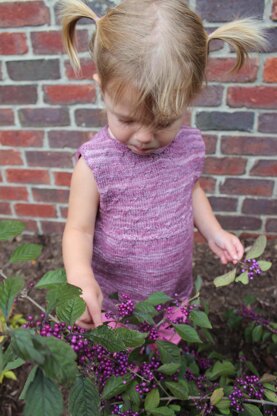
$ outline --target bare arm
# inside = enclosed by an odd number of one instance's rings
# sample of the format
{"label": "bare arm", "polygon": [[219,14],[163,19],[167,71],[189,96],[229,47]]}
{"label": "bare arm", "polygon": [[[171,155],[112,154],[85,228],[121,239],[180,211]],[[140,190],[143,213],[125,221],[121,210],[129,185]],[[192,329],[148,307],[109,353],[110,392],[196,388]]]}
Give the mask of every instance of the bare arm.
{"label": "bare arm", "polygon": [[68,216],[63,237],[63,259],[68,282],[83,289],[83,297],[87,305],[87,310],[77,323],[85,328],[89,328],[93,326],[93,321],[95,325],[101,324],[101,307],[103,298],[101,290],[97,282],[94,277],[91,265],[93,246],[93,239],[95,223],[99,201],[99,195],[92,171],[89,168],[83,158],[80,158],[73,172],[70,191]]}
{"label": "bare arm", "polygon": [[210,204],[198,181],[194,187],[192,195],[193,216],[195,225],[207,241],[212,251],[220,258],[222,263],[225,264],[230,261],[236,263],[243,255],[244,249],[239,239],[234,235],[222,229],[213,212]]}

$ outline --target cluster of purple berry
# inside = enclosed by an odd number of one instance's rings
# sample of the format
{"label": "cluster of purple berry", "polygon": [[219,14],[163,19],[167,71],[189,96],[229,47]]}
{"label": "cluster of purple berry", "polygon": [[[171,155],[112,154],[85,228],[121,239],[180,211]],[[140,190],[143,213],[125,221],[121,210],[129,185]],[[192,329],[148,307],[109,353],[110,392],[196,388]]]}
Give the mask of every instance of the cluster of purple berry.
{"label": "cluster of purple berry", "polygon": [[131,316],[134,311],[135,304],[133,300],[126,294],[123,294],[121,295],[122,301],[118,306],[117,304],[118,313],[120,317],[126,317]]}
{"label": "cluster of purple berry", "polygon": [[112,415],[129,416],[139,416],[139,413],[137,412],[131,411],[133,410],[128,410],[124,412],[123,410],[123,412],[121,411],[122,405],[114,405],[113,411]]}
{"label": "cluster of purple berry", "polygon": [[260,315],[257,314],[251,307],[243,305],[241,309],[240,315],[245,318],[250,320],[260,325],[265,326],[269,325],[270,321],[266,319]]}
{"label": "cluster of purple berry", "polygon": [[136,391],[142,396],[157,387],[155,378],[156,376],[156,379],[161,381],[165,378],[163,374],[159,373],[157,373],[155,377],[154,372],[154,371],[161,366],[162,363],[155,357],[151,357],[150,362],[143,362],[140,366],[138,372],[137,370],[138,375],[142,377],[145,380],[136,385]]}
{"label": "cluster of purple berry", "polygon": [[243,412],[243,408],[242,404],[244,399],[247,398],[258,400],[262,400],[264,393],[264,388],[258,377],[254,375],[239,377],[235,381],[232,393],[228,396],[231,402],[231,406],[237,413]]}
{"label": "cluster of purple berry", "polygon": [[148,337],[147,338],[152,341],[154,341],[158,339],[159,338],[159,334],[158,329],[154,326],[151,325],[146,322],[139,324],[138,329],[139,331],[144,333],[148,333]]}
{"label": "cluster of purple berry", "polygon": [[259,265],[257,260],[255,259],[247,259],[243,265],[243,267],[241,270],[242,273],[247,272],[250,280],[253,280],[255,276],[257,276],[261,275],[262,272]]}

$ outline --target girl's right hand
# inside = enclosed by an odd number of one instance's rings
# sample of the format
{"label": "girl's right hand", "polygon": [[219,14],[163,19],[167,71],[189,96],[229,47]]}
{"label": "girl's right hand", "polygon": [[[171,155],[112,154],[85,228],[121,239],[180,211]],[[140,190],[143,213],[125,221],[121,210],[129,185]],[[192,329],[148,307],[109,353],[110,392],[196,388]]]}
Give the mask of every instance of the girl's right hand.
{"label": "girl's right hand", "polygon": [[86,310],[76,322],[76,324],[85,329],[92,329],[98,326],[102,325],[101,310],[102,309],[103,295],[100,287],[95,278],[90,285],[82,288],[82,294],[81,296],[84,300],[86,304]]}

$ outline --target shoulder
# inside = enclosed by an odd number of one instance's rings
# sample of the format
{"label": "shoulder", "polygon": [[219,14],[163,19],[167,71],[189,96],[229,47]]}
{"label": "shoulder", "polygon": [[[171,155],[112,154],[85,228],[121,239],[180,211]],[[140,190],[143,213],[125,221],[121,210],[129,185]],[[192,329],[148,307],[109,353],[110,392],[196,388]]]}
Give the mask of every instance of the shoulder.
{"label": "shoulder", "polygon": [[205,143],[201,132],[199,129],[185,125],[183,125],[180,130],[177,136],[177,140],[182,147],[189,152],[198,152],[205,153]]}

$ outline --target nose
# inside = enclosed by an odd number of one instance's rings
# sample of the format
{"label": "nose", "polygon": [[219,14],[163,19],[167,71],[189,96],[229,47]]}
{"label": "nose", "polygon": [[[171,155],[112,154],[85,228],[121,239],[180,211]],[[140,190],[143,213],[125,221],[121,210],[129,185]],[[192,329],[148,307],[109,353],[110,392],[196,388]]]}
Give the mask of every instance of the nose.
{"label": "nose", "polygon": [[136,133],[135,138],[137,142],[141,147],[152,142],[154,138],[153,130],[151,128],[143,126],[144,127],[140,127],[138,131]]}

